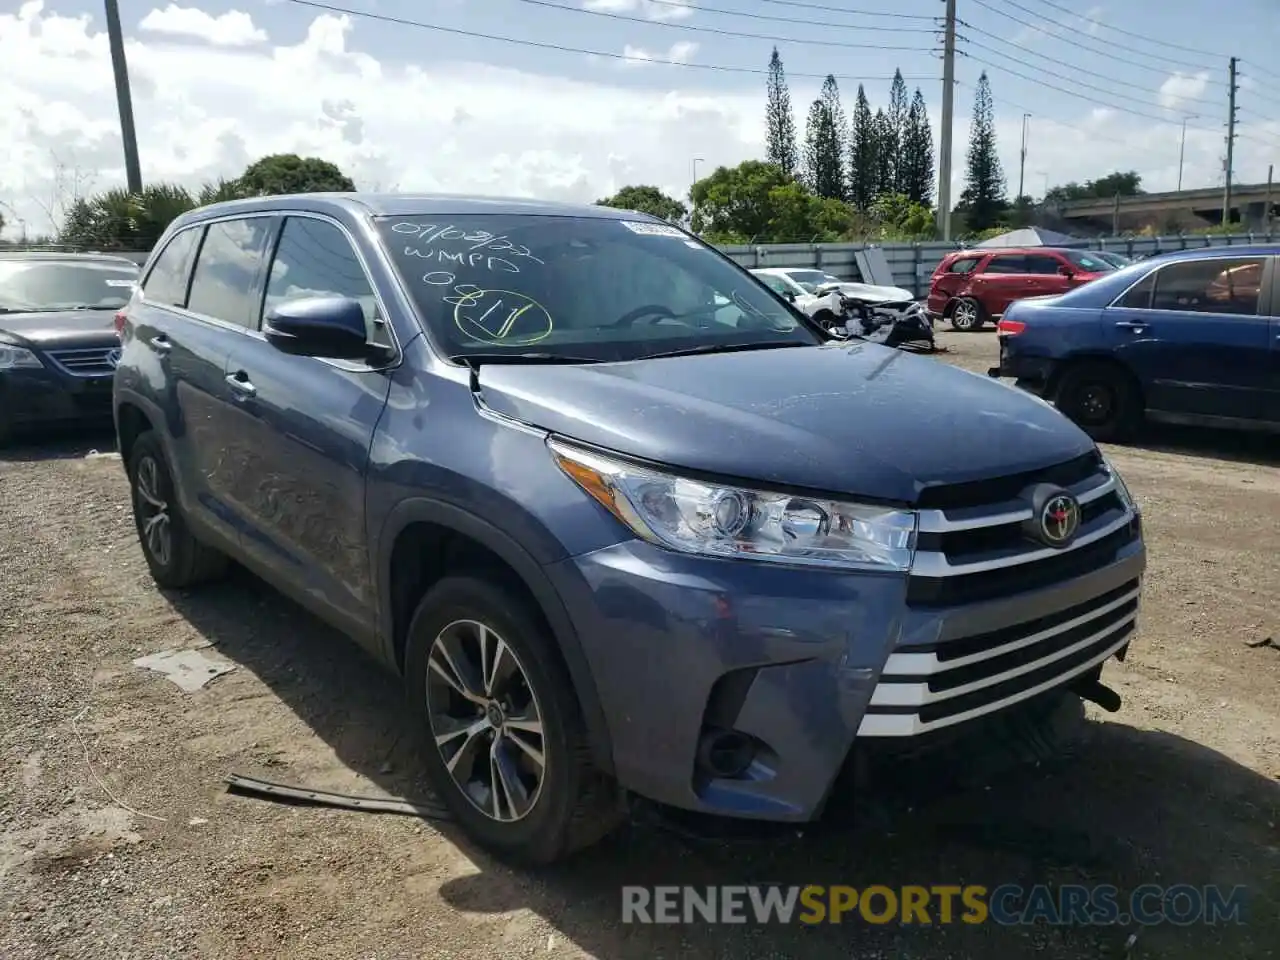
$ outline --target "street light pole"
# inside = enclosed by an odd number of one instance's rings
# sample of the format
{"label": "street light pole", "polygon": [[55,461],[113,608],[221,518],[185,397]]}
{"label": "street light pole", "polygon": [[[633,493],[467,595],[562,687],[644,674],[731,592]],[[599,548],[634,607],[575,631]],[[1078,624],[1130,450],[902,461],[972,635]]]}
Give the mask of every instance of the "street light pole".
{"label": "street light pole", "polygon": [[1028,149],[1028,121],[1032,115],[1024,112],[1022,120],[1022,134],[1019,177],[1019,184],[1017,198],[1019,202],[1024,194],[1024,189],[1025,167]]}
{"label": "street light pole", "polygon": [[1196,117],[1193,115],[1183,117],[1182,124],[1178,172],[1177,190],[1180,192],[1182,188],[1185,151],[1187,121]]}

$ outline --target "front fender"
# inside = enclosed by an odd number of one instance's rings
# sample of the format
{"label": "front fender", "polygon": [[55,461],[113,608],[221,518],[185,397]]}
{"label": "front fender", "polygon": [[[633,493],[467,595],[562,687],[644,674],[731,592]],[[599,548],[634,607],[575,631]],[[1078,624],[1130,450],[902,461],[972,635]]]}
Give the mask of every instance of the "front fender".
{"label": "front fender", "polygon": [[378,540],[376,577],[379,602],[379,625],[387,663],[395,663],[391,565],[394,546],[400,533],[413,523],[430,523],[456,532],[480,544],[502,559],[521,579],[530,591],[549,625],[571,679],[582,713],[595,763],[604,772],[613,773],[611,739],[595,681],[580,640],[561,598],[541,565],[528,550],[506,532],[475,514],[458,506],[426,497],[412,497],[399,503],[387,514]]}

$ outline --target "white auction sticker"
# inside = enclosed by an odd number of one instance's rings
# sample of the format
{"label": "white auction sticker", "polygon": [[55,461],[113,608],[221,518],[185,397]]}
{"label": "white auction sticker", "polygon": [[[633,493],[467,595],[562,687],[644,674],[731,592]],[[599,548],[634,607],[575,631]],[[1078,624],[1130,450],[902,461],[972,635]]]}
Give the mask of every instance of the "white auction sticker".
{"label": "white auction sticker", "polygon": [[679,229],[673,226],[662,224],[638,221],[630,221],[622,220],[623,225],[638,235],[661,236],[685,239],[687,235]]}

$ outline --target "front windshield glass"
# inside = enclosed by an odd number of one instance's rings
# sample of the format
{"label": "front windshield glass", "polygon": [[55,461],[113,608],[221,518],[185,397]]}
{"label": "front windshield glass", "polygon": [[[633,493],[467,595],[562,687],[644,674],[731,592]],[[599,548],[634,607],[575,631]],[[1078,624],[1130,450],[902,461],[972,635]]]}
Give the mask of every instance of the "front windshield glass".
{"label": "front windshield glass", "polygon": [[1089,272],[1109,272],[1116,269],[1116,265],[1101,257],[1089,252],[1074,250],[1064,250],[1063,255],[1073,264],[1080,269]]}
{"label": "front windshield glass", "polygon": [[821,287],[842,282],[837,278],[818,270],[789,270],[787,275],[808,293],[813,294]]}
{"label": "front windshield glass", "polygon": [[469,214],[428,218],[392,216],[378,219],[378,230],[427,327],[452,357],[483,354],[487,360],[530,353],[570,359],[625,360],[684,350],[819,343],[819,336],[754,278],[678,228],[659,223],[599,218],[495,214]]}
{"label": "front windshield glass", "polygon": [[85,261],[29,260],[0,260],[0,312],[45,312],[78,308],[87,309],[118,310],[128,303],[140,272],[138,267],[129,264]]}

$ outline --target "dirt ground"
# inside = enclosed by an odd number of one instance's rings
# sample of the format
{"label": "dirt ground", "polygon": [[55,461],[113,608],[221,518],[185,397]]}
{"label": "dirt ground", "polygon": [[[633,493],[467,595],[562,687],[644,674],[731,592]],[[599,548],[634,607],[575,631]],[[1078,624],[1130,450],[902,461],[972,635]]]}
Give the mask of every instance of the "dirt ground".
{"label": "dirt ground", "polygon": [[[118,459],[84,455],[110,438],[77,438],[0,453],[0,958],[268,957],[349,960],[467,957],[760,958],[1236,958],[1280,956],[1280,441],[1176,431],[1110,451],[1146,512],[1150,560],[1140,632],[1126,664],[1110,663],[1104,677],[1125,699],[1116,715],[1091,710],[1087,734],[1071,761],[919,807],[905,800],[888,815],[848,830],[742,843],[694,843],[648,826],[634,826],[569,865],[535,873],[515,873],[468,849],[447,825],[411,818],[284,805],[226,794],[222,779],[231,772],[348,791],[424,797],[396,686],[344,640],[246,574],[191,595],[163,595],[148,579],[132,528],[125,480]],[[868,926],[625,926],[619,922],[621,884],[849,883],[853,884],[1032,883],[1245,885],[1250,893],[1244,925],[1057,928]],[[176,646],[234,663],[236,670],[191,694],[131,661]],[[983,372],[994,358],[995,337],[943,334],[947,360]]]}

